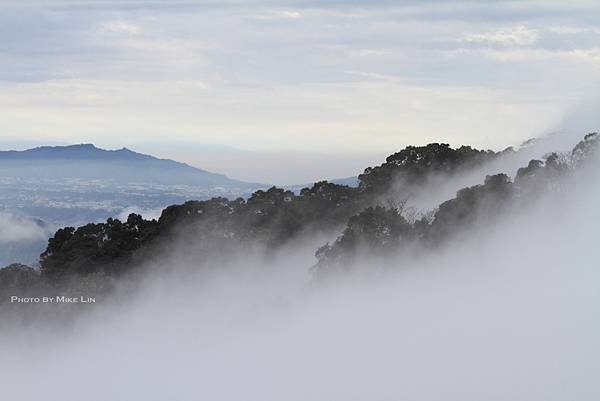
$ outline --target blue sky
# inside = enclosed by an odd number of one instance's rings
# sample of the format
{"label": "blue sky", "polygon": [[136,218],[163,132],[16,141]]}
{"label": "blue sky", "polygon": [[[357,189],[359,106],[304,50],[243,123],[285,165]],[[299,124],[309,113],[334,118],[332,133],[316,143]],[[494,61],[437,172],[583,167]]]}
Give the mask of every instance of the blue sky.
{"label": "blue sky", "polygon": [[[348,161],[348,167],[329,172],[335,175],[351,175],[367,155],[375,159],[409,144],[439,141],[498,149],[562,127],[562,123],[582,106],[594,101],[600,87],[600,6],[597,1],[362,1],[156,1],[4,0],[0,8],[0,97],[1,145],[92,142],[102,147],[142,149],[228,173],[226,164],[195,157],[193,150],[207,143],[239,148],[247,154],[267,153],[280,155],[331,154]],[[242,158],[236,169],[249,175],[243,178],[258,179]]]}

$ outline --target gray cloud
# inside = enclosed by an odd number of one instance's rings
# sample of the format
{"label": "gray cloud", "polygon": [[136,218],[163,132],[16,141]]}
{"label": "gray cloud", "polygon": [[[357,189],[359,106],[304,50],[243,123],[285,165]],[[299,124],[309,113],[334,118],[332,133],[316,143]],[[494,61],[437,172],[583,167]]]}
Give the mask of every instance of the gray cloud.
{"label": "gray cloud", "polygon": [[[167,7],[161,2],[51,2],[55,7],[5,7],[0,18],[0,39],[3,45],[0,51],[4,66],[0,78],[9,81],[41,81],[51,79],[167,79],[211,79],[246,85],[286,82],[329,82],[350,79],[339,71],[371,69],[375,72],[399,75],[406,79],[416,78],[459,82],[484,76],[489,67],[482,58],[457,57],[448,61],[442,51],[512,44],[508,42],[483,40],[485,35],[522,28],[522,33],[537,32],[539,37],[529,44],[534,48],[555,49],[586,49],[595,47],[594,34],[583,32],[567,35],[545,29],[548,24],[582,30],[581,14],[594,17],[599,11],[589,7],[582,8],[546,7],[533,2],[520,6],[509,3],[436,2],[423,5],[412,2],[390,5],[385,2],[368,5],[364,2],[326,2],[312,8],[308,4],[256,2],[243,5],[236,3],[178,2]],[[460,65],[464,59],[472,68],[468,71]],[[426,20],[431,20],[426,31],[420,25]],[[496,17],[491,26],[487,18],[488,13]],[[466,37],[482,40],[461,41]],[[473,67],[480,67],[477,74],[473,74]],[[537,17],[530,19],[524,10]],[[574,17],[579,19],[576,25],[571,24]],[[449,67],[440,70],[440,62]],[[465,23],[464,14],[472,15]],[[494,66],[502,70],[501,62]]]}
{"label": "gray cloud", "polygon": [[[0,95],[6,137],[66,142],[100,142],[112,148],[166,135],[185,141],[223,143],[248,149],[285,147],[306,150],[350,147],[352,152],[370,145],[378,153],[410,143],[453,139],[500,148],[548,130],[553,118],[594,93],[600,83],[598,34],[599,6],[590,1],[571,2],[545,1],[505,2],[443,1],[252,1],[248,2],[162,1],[15,1],[3,2],[0,18],[0,82],[4,95]],[[468,111],[469,119],[459,117]]]}

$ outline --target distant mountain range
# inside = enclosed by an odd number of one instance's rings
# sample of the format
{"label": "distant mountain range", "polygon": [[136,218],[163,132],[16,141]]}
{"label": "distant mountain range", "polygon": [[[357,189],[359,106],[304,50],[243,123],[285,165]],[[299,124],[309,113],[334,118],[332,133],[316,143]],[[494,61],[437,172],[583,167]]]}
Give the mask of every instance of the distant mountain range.
{"label": "distant mountain range", "polygon": [[2,175],[18,176],[22,178],[48,179],[59,178],[69,178],[93,180],[109,180],[118,184],[131,183],[151,183],[155,185],[186,185],[190,186],[234,188],[243,190],[254,189],[267,186],[266,184],[250,183],[232,179],[224,175],[210,172],[179,162],[167,159],[161,159],[124,148],[117,150],[107,150],[98,148],[92,144],[79,144],[67,146],[44,146],[22,151],[0,151],[0,166],[2,170]]}

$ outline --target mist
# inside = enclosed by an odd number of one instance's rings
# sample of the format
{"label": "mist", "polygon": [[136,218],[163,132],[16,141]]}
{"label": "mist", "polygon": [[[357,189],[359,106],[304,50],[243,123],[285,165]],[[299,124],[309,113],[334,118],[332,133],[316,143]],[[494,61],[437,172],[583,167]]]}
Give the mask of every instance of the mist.
{"label": "mist", "polygon": [[5,245],[24,241],[31,242],[42,239],[45,240],[48,234],[46,229],[34,220],[18,216],[11,213],[0,213],[0,245]]}
{"label": "mist", "polygon": [[600,325],[594,317],[600,296],[600,278],[595,251],[599,240],[597,207],[600,197],[597,164],[593,164],[565,183],[565,190],[537,199],[526,208],[501,216],[495,225],[469,230],[443,247],[419,256],[398,254],[382,268],[365,253],[352,272],[316,281],[313,272],[315,239],[307,238],[266,259],[260,251],[235,253],[194,266],[176,243],[140,285],[123,287],[113,298],[98,300],[94,307],[82,305],[80,317],[63,329],[32,322],[16,336],[14,330],[3,330],[0,337],[1,377],[8,378],[2,391],[10,400],[136,400],[442,400],[598,400],[600,391],[597,387]]}
{"label": "mist", "polygon": [[23,216],[8,212],[0,212],[0,266],[4,266],[14,263],[35,263],[37,257],[43,250],[52,229],[45,222],[29,217]]}
{"label": "mist", "polygon": [[452,198],[460,189],[484,183],[486,176],[505,173],[514,181],[520,168],[527,166],[530,160],[545,160],[551,153],[568,154],[581,139],[580,132],[590,132],[581,130],[577,135],[574,127],[568,125],[566,120],[561,131],[550,133],[533,138],[515,147],[498,152],[497,157],[478,166],[466,169],[458,174],[430,174],[414,188],[411,188],[407,196],[406,183],[398,179],[390,186],[390,190],[383,198],[394,197],[404,202],[403,206],[406,211],[406,217],[412,219],[425,215],[443,202]]}

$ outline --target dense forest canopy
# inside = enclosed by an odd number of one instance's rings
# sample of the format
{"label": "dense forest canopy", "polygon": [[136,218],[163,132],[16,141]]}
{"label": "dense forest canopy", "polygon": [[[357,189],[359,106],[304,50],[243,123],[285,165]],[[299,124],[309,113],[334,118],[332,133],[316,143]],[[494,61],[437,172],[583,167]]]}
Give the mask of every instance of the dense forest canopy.
{"label": "dense forest canopy", "polygon": [[435,210],[411,215],[404,207],[404,201],[433,174],[449,178],[515,152],[512,147],[502,152],[483,151],[464,146],[454,149],[447,144],[435,143],[420,147],[410,146],[388,157],[382,165],[367,169],[359,177],[359,186],[355,188],[322,181],[297,193],[274,187],[257,191],[247,199],[214,198],[206,201],[191,201],[165,208],[158,220],[146,220],[134,213],[124,221],[109,219],[104,223],[59,229],[48,242],[47,249],[40,255],[39,270],[22,265],[12,265],[0,270],[0,292],[28,294],[44,289],[60,290],[85,287],[103,291],[112,280],[131,271],[142,269],[145,263],[169,247],[176,239],[184,253],[190,251],[199,264],[213,252],[226,254],[232,250],[261,249],[266,255],[304,236],[338,238],[316,249],[315,271],[320,275],[339,270],[350,269],[357,255],[379,255],[420,250],[441,246],[454,236],[474,225],[491,224],[508,208],[523,208],[543,191],[560,190],[560,182],[597,154],[599,135],[594,133],[588,135],[568,154],[552,153],[519,169],[513,183],[509,176],[501,173],[485,177],[482,183],[459,190],[454,197],[440,204]]}

